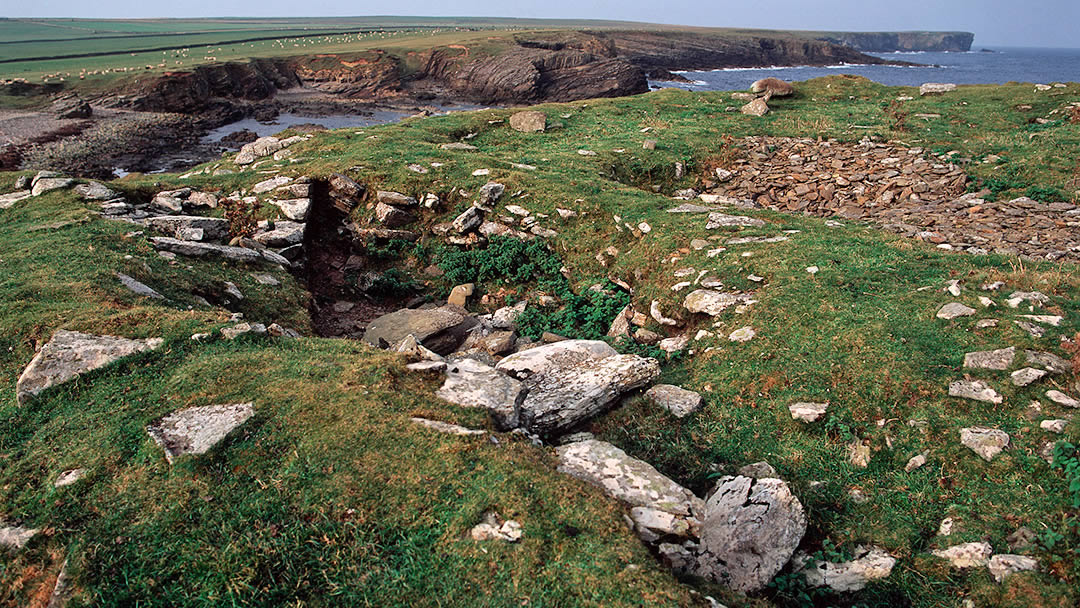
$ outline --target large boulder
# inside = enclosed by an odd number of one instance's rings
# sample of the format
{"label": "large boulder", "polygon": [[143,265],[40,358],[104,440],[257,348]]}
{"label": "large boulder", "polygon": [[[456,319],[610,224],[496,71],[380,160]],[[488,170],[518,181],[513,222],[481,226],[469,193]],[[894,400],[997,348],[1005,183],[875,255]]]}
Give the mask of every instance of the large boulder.
{"label": "large boulder", "polygon": [[520,423],[525,430],[543,436],[556,436],[564,433],[613,406],[623,394],[650,384],[660,375],[659,363],[654,359],[631,355],[614,355],[602,359],[587,361],[575,366],[532,376],[525,382],[529,392],[521,406]]}
{"label": "large boulder", "polygon": [[700,575],[738,591],[751,592],[763,589],[791,558],[806,531],[806,517],[801,504],[784,481],[774,478],[753,479],[741,476],[727,476],[720,479],[713,494],[706,502],[698,559],[698,570]]}
{"label": "large boulder", "polygon": [[677,516],[685,520],[700,518],[705,511],[705,502],[645,462],[629,456],[622,450],[607,442],[592,439],[563,445],[555,449],[559,458],[558,470],[601,488],[606,494],[630,507],[642,507]]}
{"label": "large boulder", "polygon": [[529,110],[515,113],[510,118],[510,126],[517,131],[526,133],[537,132],[543,132],[546,128],[546,116],[543,112]]}
{"label": "large boulder", "polygon": [[205,453],[222,440],[234,429],[254,415],[253,403],[215,405],[182,409],[160,419],[147,427],[147,431],[154,441],[162,447],[169,462],[184,454],[192,454],[196,455]]}
{"label": "large boulder", "polygon": [[467,407],[477,407],[489,410],[498,430],[506,431],[518,427],[518,410],[526,394],[520,381],[511,378],[491,367],[474,359],[466,358],[457,361],[447,366],[445,382],[436,393],[438,397],[455,404]]}
{"label": "large boulder", "polygon": [[574,368],[580,364],[617,355],[618,351],[605,342],[597,340],[564,340],[522,351],[506,357],[497,364],[496,368],[517,378],[524,379],[537,375]]}
{"label": "large boulder", "polygon": [[26,403],[45,389],[71,380],[86,372],[100,368],[126,356],[158,348],[164,341],[159,338],[140,340],[109,336],[100,336],[65,330],[57,330],[49,342],[40,349],[20,376],[16,385],[17,400],[20,405]]}
{"label": "large boulder", "polygon": [[50,191],[68,188],[76,184],[74,179],[62,177],[44,177],[39,179],[35,179],[30,193],[35,197]]}
{"label": "large boulder", "polygon": [[373,346],[386,349],[394,347],[411,334],[425,347],[441,355],[446,355],[455,350],[465,339],[468,330],[476,324],[476,320],[448,307],[431,309],[402,309],[377,318],[368,325],[362,339],[366,343]]}

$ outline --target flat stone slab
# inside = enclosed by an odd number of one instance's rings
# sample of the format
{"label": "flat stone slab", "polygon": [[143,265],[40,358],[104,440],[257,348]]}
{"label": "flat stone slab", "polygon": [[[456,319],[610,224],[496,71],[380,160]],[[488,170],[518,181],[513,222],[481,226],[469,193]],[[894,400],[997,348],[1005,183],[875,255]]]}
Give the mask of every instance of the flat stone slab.
{"label": "flat stone slab", "polygon": [[257,251],[246,248],[212,244],[192,241],[185,241],[168,237],[151,237],[150,240],[155,249],[189,257],[220,257],[231,261],[246,262],[256,262],[264,257]]}
{"label": "flat stone slab", "polygon": [[1025,358],[1028,365],[1036,366],[1046,370],[1052,374],[1062,374],[1070,372],[1072,368],[1071,362],[1057,355],[1048,352],[1027,350],[1025,353]]}
{"label": "flat stone slab", "polygon": [[45,389],[71,380],[86,372],[100,368],[126,356],[158,348],[164,341],[159,338],[140,340],[109,336],[100,336],[65,330],[57,330],[48,343],[43,346],[20,375],[16,385],[17,400],[20,405],[25,404]]}
{"label": "flat stone slab", "polygon": [[1003,403],[1003,397],[996,391],[982,381],[974,380],[963,380],[950,383],[948,392],[950,396],[957,397],[998,404]]}
{"label": "flat stone slab", "polygon": [[624,451],[609,443],[594,439],[567,444],[555,449],[559,459],[558,470],[600,488],[608,495],[631,507],[645,507],[683,517],[697,516],[704,513],[704,502],[689,490],[676,483],[645,462],[627,455]]}
{"label": "flat stone slab", "polygon": [[689,203],[684,203],[666,210],[667,213],[708,213],[712,211],[710,207]]}
{"label": "flat stone slab", "polygon": [[990,572],[996,582],[1001,583],[1010,575],[1024,571],[1033,571],[1038,569],[1038,561],[1034,558],[1027,556],[1011,554],[998,554],[991,557],[987,565]]}
{"label": "flat stone slab", "polygon": [[815,422],[821,418],[826,414],[829,403],[798,402],[789,405],[789,410],[793,419],[809,423]]}
{"label": "flat stone slab", "polygon": [[764,227],[765,223],[763,220],[746,216],[736,216],[715,212],[709,213],[706,229],[709,230],[725,227]]}
{"label": "flat stone slab", "polygon": [[311,202],[310,198],[296,198],[298,199],[275,200],[267,201],[271,204],[279,208],[284,216],[291,220],[301,222],[306,221],[310,210]]}
{"label": "flat stone slab", "polygon": [[171,463],[178,457],[185,454],[197,455],[206,453],[235,429],[254,415],[254,408],[252,403],[216,405],[186,408],[165,416],[147,427],[147,432],[155,442],[163,448],[167,460]]}
{"label": "flat stone slab", "polygon": [[807,565],[803,571],[807,584],[813,587],[827,587],[836,592],[849,592],[862,590],[872,581],[887,578],[898,561],[881,548],[875,547],[857,546],[852,560],[838,563],[820,561]]}
{"label": "flat stone slab", "polygon": [[0,528],[0,546],[9,550],[18,550],[23,548],[40,530],[18,526],[6,526]]}
{"label": "flat stone slab", "polygon": [[750,592],[763,589],[791,558],[805,534],[807,522],[802,505],[784,481],[774,478],[753,479],[742,476],[727,476],[720,479],[713,493],[706,503],[697,567],[699,575],[742,592]]}
{"label": "flat stone slab", "polygon": [[971,542],[955,545],[943,550],[933,550],[932,555],[947,560],[952,567],[962,569],[987,566],[992,553],[992,548],[988,542]]}
{"label": "flat stone slab", "polygon": [[31,197],[33,193],[29,190],[21,190],[12,192],[0,195],[0,209],[6,209],[11,207],[17,202]]}
{"label": "flat stone slab", "polygon": [[957,302],[946,304],[939,309],[936,314],[937,318],[946,320],[950,320],[965,316],[970,316],[976,314],[976,310],[967,306]]}
{"label": "flat stone slab", "polygon": [[605,342],[597,340],[563,340],[529,349],[504,357],[495,367],[499,370],[519,379],[523,379],[571,368],[583,363],[617,355],[618,351]]}
{"label": "flat stone slab", "polygon": [[115,275],[122,285],[132,292],[138,295],[155,299],[165,299],[162,295],[148,286],[129,276],[122,273],[116,272]]}
{"label": "flat stone slab", "polygon": [[1047,398],[1056,403],[1063,406],[1073,408],[1080,408],[1080,401],[1058,390],[1049,390],[1046,394]]}
{"label": "flat stone slab", "polygon": [[987,351],[971,352],[964,355],[964,368],[985,369],[1003,371],[1009,368],[1016,357],[1017,350],[1014,346],[1009,348]]}
{"label": "flat stone slab", "polygon": [[631,355],[615,355],[601,359],[584,362],[574,367],[531,377],[526,383],[529,392],[520,407],[520,424],[525,430],[543,436],[556,436],[571,430],[576,426],[614,406],[621,395],[649,384],[660,375],[659,363],[654,359]]}
{"label": "flat stone slab", "polygon": [[459,436],[467,436],[484,435],[486,431],[471,429],[459,425],[422,418],[414,417],[409,419],[416,424],[436,431],[441,433]]}
{"label": "flat stone slab", "polygon": [[961,443],[989,462],[1009,445],[1010,439],[1008,434],[1000,430],[981,427],[969,427],[960,430]]}
{"label": "flat stone slab", "polygon": [[745,294],[728,293],[705,289],[698,289],[688,294],[684,299],[683,305],[690,313],[702,313],[711,316],[717,316],[730,307],[745,303],[753,297]]}
{"label": "flat stone slab", "polygon": [[645,393],[645,397],[653,403],[671,412],[675,417],[682,418],[699,409],[704,403],[703,397],[699,393],[676,386],[665,384],[660,384],[652,387]]}
{"label": "flat stone slab", "polygon": [[72,187],[76,184],[76,180],[69,178],[56,177],[52,178],[43,178],[34,180],[31,192],[35,197],[50,191]]}
{"label": "flat stone slab", "polygon": [[427,348],[441,355],[450,353],[465,340],[465,330],[476,324],[474,320],[468,319],[461,313],[448,307],[432,309],[402,309],[377,318],[368,324],[362,340],[372,346],[387,349],[399,344],[407,336],[412,335]]}
{"label": "flat stone slab", "polygon": [[461,406],[487,409],[491,414],[497,429],[506,431],[517,427],[519,422],[519,410],[526,395],[521,382],[502,373],[491,367],[473,359],[466,358],[447,365],[445,383],[436,391],[436,396],[447,401]]}
{"label": "flat stone slab", "polygon": [[226,239],[229,235],[229,225],[226,219],[199,216],[177,215],[163,215],[146,218],[144,222],[146,226],[171,234],[178,239],[194,230],[201,230],[204,240],[218,241]]}
{"label": "flat stone slab", "polygon": [[1011,382],[1016,386],[1027,386],[1037,381],[1046,376],[1048,372],[1044,370],[1029,367],[1014,371],[1010,375]]}

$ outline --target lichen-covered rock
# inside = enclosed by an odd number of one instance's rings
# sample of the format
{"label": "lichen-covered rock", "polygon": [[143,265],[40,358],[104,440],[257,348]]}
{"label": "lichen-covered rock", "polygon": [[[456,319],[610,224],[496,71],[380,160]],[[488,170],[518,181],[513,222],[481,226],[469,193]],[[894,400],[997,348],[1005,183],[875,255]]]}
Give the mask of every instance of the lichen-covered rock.
{"label": "lichen-covered rock", "polygon": [[973,451],[989,463],[994,457],[1007,447],[1010,441],[1009,435],[1002,431],[983,427],[968,427],[960,430],[961,443]]}
{"label": "lichen-covered rock", "polygon": [[760,117],[768,113],[770,109],[764,98],[757,98],[744,105],[740,110],[742,114]]}
{"label": "lichen-covered rock", "polygon": [[948,393],[951,396],[998,404],[1003,403],[1003,398],[999,393],[982,381],[976,381],[963,380],[950,383]]}
{"label": "lichen-covered rock", "polygon": [[42,347],[19,377],[16,386],[18,404],[24,404],[47,388],[69,381],[86,372],[103,367],[123,357],[158,348],[164,341],[159,338],[140,340],[109,336],[100,336],[65,330],[57,330],[50,341]]}
{"label": "lichen-covered rock", "polygon": [[229,235],[229,225],[226,219],[199,216],[173,215],[147,217],[144,221],[147,226],[166,233],[178,238],[192,230],[202,230],[202,240],[218,241],[226,239]]}
{"label": "lichen-covered rock", "polygon": [[520,421],[523,428],[530,432],[543,436],[554,436],[565,432],[612,407],[621,395],[651,383],[660,373],[659,363],[654,359],[631,355],[614,355],[602,359],[585,362],[571,368],[537,375],[529,378],[526,384],[529,391],[521,406]]}
{"label": "lichen-covered rock", "polygon": [[689,293],[685,298],[683,304],[690,313],[702,313],[712,316],[716,316],[722,313],[726,309],[736,305],[745,303],[752,297],[746,294],[725,293],[707,289],[699,289]]}
{"label": "lichen-covered rock", "polygon": [[362,339],[365,343],[380,348],[388,349],[398,344],[408,335],[413,335],[427,348],[441,355],[450,353],[465,340],[467,330],[476,324],[476,321],[450,308],[444,307],[435,309],[403,309],[377,318],[368,325]]}
{"label": "lichen-covered rock", "polygon": [[510,377],[485,364],[473,359],[467,358],[448,364],[446,371],[446,380],[435,395],[447,401],[461,406],[487,409],[491,414],[497,429],[505,431],[516,428],[519,422],[518,411],[526,395],[521,382]]}
{"label": "lichen-covered rock", "polygon": [[815,422],[826,414],[829,403],[798,402],[789,405],[789,411],[793,419],[809,423]]}
{"label": "lichen-covered rock", "polygon": [[300,244],[303,242],[306,227],[305,223],[286,221],[278,221],[273,224],[273,229],[257,233],[251,238],[258,243],[271,247],[282,248]]}
{"label": "lichen-covered rock", "polygon": [[555,448],[559,459],[558,470],[601,488],[606,494],[630,507],[645,507],[684,518],[699,517],[704,511],[704,502],[690,491],[663,475],[648,463],[629,456],[622,450],[607,442],[593,439],[568,444]]}
{"label": "lichen-covered rock", "polygon": [[1038,569],[1038,561],[1034,558],[1027,556],[1011,554],[998,554],[992,556],[988,563],[988,568],[995,581],[999,583],[1003,582],[1009,575],[1024,571],[1032,571]]}
{"label": "lichen-covered rock", "polygon": [[559,372],[564,369],[570,369],[580,364],[617,355],[618,351],[605,342],[597,340],[564,340],[528,349],[506,357],[496,365],[497,369],[519,379],[526,379],[536,375]]}
{"label": "lichen-covered rock", "polygon": [[992,553],[992,548],[988,542],[970,542],[952,546],[942,550],[933,550],[932,554],[937,557],[948,560],[952,567],[964,569],[975,567],[982,567],[987,565]]}
{"label": "lichen-covered rock", "polygon": [[710,230],[723,227],[763,227],[766,223],[762,220],[745,216],[735,216],[717,212],[709,213],[706,229]]}
{"label": "lichen-covered rock", "polygon": [[5,526],[0,528],[0,546],[11,551],[22,549],[40,530],[18,526]]}
{"label": "lichen-covered rock", "polygon": [[855,549],[854,560],[837,563],[819,561],[808,565],[802,570],[808,585],[815,587],[827,587],[836,592],[847,592],[863,590],[870,581],[888,578],[897,560],[881,548],[860,546]]}
{"label": "lichen-covered rock", "polygon": [[300,198],[296,199],[274,200],[267,201],[271,204],[279,208],[284,216],[290,220],[301,222],[306,222],[310,210],[311,202],[310,198]]}
{"label": "lichen-covered rock", "polygon": [[940,319],[949,320],[964,316],[970,316],[976,314],[976,310],[960,303],[956,302],[952,302],[944,305],[936,312],[936,317]]}
{"label": "lichen-covered rock", "polygon": [[75,180],[70,178],[56,177],[47,177],[45,178],[35,179],[31,191],[32,196],[37,196],[55,190],[68,188],[76,184]]}
{"label": "lichen-covered rock", "polygon": [[671,412],[674,416],[681,418],[699,409],[704,403],[703,397],[699,393],[668,384],[660,384],[652,387],[645,393],[645,397],[653,403]]}
{"label": "lichen-covered rock", "polygon": [[806,531],[806,518],[801,503],[783,480],[772,478],[753,479],[741,476],[728,476],[719,480],[713,494],[706,502],[698,559],[698,574],[727,586],[737,591],[750,592],[763,589],[791,558]]}
{"label": "lichen-covered rock", "polygon": [[232,261],[253,263],[265,257],[258,251],[246,248],[191,241],[185,241],[168,237],[150,237],[150,242],[156,249],[190,257],[220,257]]}
{"label": "lichen-covered rock", "polygon": [[511,115],[509,123],[514,130],[527,133],[536,132],[543,132],[546,128],[546,115],[538,111],[522,111]]}
{"label": "lichen-covered rock", "polygon": [[392,229],[398,228],[407,225],[416,221],[416,216],[403,209],[381,202],[377,202],[375,209],[375,218],[383,225]]}
{"label": "lichen-covered rock", "polygon": [[74,191],[85,200],[98,201],[107,201],[117,198],[119,194],[98,181],[91,181],[87,183],[75,186]]}
{"label": "lichen-covered rock", "polygon": [[151,438],[162,447],[169,462],[184,454],[204,454],[222,440],[234,429],[254,415],[253,403],[217,405],[185,408],[166,416],[146,427]]}
{"label": "lichen-covered rock", "polygon": [[1014,346],[1003,349],[965,353],[963,364],[965,368],[984,369],[1003,371],[1009,368],[1015,358],[1017,350]]}

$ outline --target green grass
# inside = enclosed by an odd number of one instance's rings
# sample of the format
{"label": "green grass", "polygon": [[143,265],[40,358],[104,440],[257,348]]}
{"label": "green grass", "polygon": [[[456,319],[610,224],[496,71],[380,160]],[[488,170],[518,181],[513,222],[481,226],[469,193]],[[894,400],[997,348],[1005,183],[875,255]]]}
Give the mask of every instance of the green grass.
{"label": "green grass", "polygon": [[[1080,561],[1074,477],[1049,466],[1037,453],[1050,436],[1037,421],[1069,413],[1043,399],[1043,415],[1029,420],[1026,407],[1052,385],[1070,393],[1074,375],[1015,389],[1001,372],[973,372],[1003,393],[1005,404],[994,406],[947,397],[965,352],[1007,346],[1064,352],[1058,338],[1080,333],[1080,282],[1075,265],[951,254],[856,223],[830,228],[820,219],[754,210],[766,227],[707,233],[703,216],[666,214],[672,190],[697,184],[713,161],[737,154],[726,135],[824,136],[853,142],[867,135],[975,159],[998,154],[999,163],[971,163],[972,177],[1013,179],[999,197],[1052,188],[1073,199],[1079,126],[1063,121],[1030,137],[1023,125],[1080,97],[1075,84],[1058,97],[1033,92],[1029,86],[964,87],[957,94],[905,102],[902,113],[939,112],[944,118],[898,131],[888,102],[911,89],[882,87],[860,79],[836,77],[800,84],[797,98],[773,101],[774,113],[759,120],[725,111],[736,103],[727,94],[664,91],[636,97],[539,106],[558,127],[543,134],[517,134],[504,123],[510,110],[490,110],[323,133],[295,147],[283,174],[320,176],[343,170],[373,189],[440,194],[446,208],[424,214],[421,228],[450,220],[488,178],[506,184],[506,203],[551,215],[542,224],[559,232],[548,254],[511,250],[450,261],[500,304],[552,290],[542,279],[559,263],[568,269],[567,288],[577,295],[614,277],[632,284],[635,308],[646,312],[653,298],[673,314],[686,293],[671,292],[678,268],[707,270],[731,289],[755,290],[756,305],[712,320],[688,317],[686,330],[716,333],[664,367],[663,380],[703,392],[707,405],[681,421],[635,397],[591,425],[593,431],[704,496],[716,475],[767,459],[801,498],[810,519],[804,550],[843,553],[868,542],[883,547],[900,560],[891,576],[850,597],[817,596],[818,605],[952,607],[972,598],[977,606],[1068,606],[1076,603]],[[338,340],[191,342],[188,335],[225,322],[224,310],[194,308],[190,290],[232,279],[248,297],[241,308],[248,319],[305,328],[302,286],[282,274],[283,288],[257,287],[246,269],[206,263],[167,265],[123,224],[104,223],[68,194],[52,194],[0,212],[0,302],[0,368],[0,516],[50,530],[2,566],[0,600],[19,606],[71,557],[83,605],[473,605],[657,605],[693,603],[687,588],[664,572],[622,525],[618,507],[598,491],[555,474],[551,452],[503,435],[499,442],[441,437],[408,425],[408,416],[421,415],[476,427],[489,426],[482,413],[449,406],[432,397],[438,382],[409,376],[392,356]],[[40,342],[58,327],[167,338],[165,347],[54,390],[27,408],[15,407],[13,381]],[[149,421],[180,406],[255,400],[257,417],[210,455],[168,466],[142,430]],[[1003,279],[1008,291],[1037,289],[1055,297],[1047,311],[1065,317],[1063,327],[1038,340],[1016,328],[1003,301],[978,316],[1003,319],[998,329],[973,330],[973,320],[936,320],[948,279],[962,280],[961,301],[978,308],[979,284]],[[1039,558],[1042,570],[995,583],[985,569],[952,571],[928,552],[950,544],[983,539],[1007,553],[1006,537],[1024,525],[1043,539],[1025,552]],[[441,259],[438,240],[427,236],[418,245],[385,248],[378,260],[411,274],[433,297],[445,297],[454,281],[428,278],[415,271]],[[129,176],[113,186],[142,194],[180,184],[229,192],[266,178],[249,169],[226,177]],[[520,545],[477,545],[464,536],[488,507],[525,524]],[[1010,449],[987,464],[958,443],[961,426],[999,427],[1013,437]],[[785,243],[734,246],[712,259],[688,246],[693,238],[776,234],[797,229]],[[685,583],[728,604],[799,606],[797,581],[746,601],[694,580]],[[141,303],[110,279],[113,269],[130,273],[171,297],[167,303]],[[792,422],[786,405],[799,400],[829,400],[827,419],[812,425]],[[91,478],[65,490],[51,488],[56,474],[74,466],[89,466]],[[848,464],[847,448],[854,439],[868,443],[873,455],[868,469]],[[612,217],[653,228],[642,239],[617,229]],[[440,151],[439,144],[471,136],[477,152]],[[749,344],[730,343],[726,334],[747,325],[758,332]],[[949,540],[934,536],[945,515],[961,522]],[[610,245],[621,252],[609,269],[593,256]],[[908,474],[903,464],[924,450],[929,464]],[[81,222],[53,230],[29,231],[29,227],[59,221]],[[534,277],[518,271],[522,260],[538,261]],[[1077,444],[1080,427],[1073,421],[1062,438]],[[406,165],[444,163],[421,176]],[[555,208],[573,208],[580,216],[561,221]],[[675,179],[674,162],[686,162],[688,176]],[[353,218],[364,223],[372,212],[361,204]],[[641,150],[645,138],[659,140],[657,151]],[[926,420],[925,433],[907,422]]]}

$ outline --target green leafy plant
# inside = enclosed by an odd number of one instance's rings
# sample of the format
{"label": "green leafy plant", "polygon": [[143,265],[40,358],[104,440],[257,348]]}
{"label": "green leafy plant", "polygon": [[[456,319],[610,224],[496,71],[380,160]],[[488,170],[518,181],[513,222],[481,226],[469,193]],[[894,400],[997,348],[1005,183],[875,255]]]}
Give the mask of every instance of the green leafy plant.
{"label": "green leafy plant", "polygon": [[1072,504],[1074,508],[1080,508],[1080,451],[1074,444],[1064,441],[1060,441],[1054,446],[1053,461],[1053,467],[1062,469],[1065,474],[1069,492],[1072,498]]}

